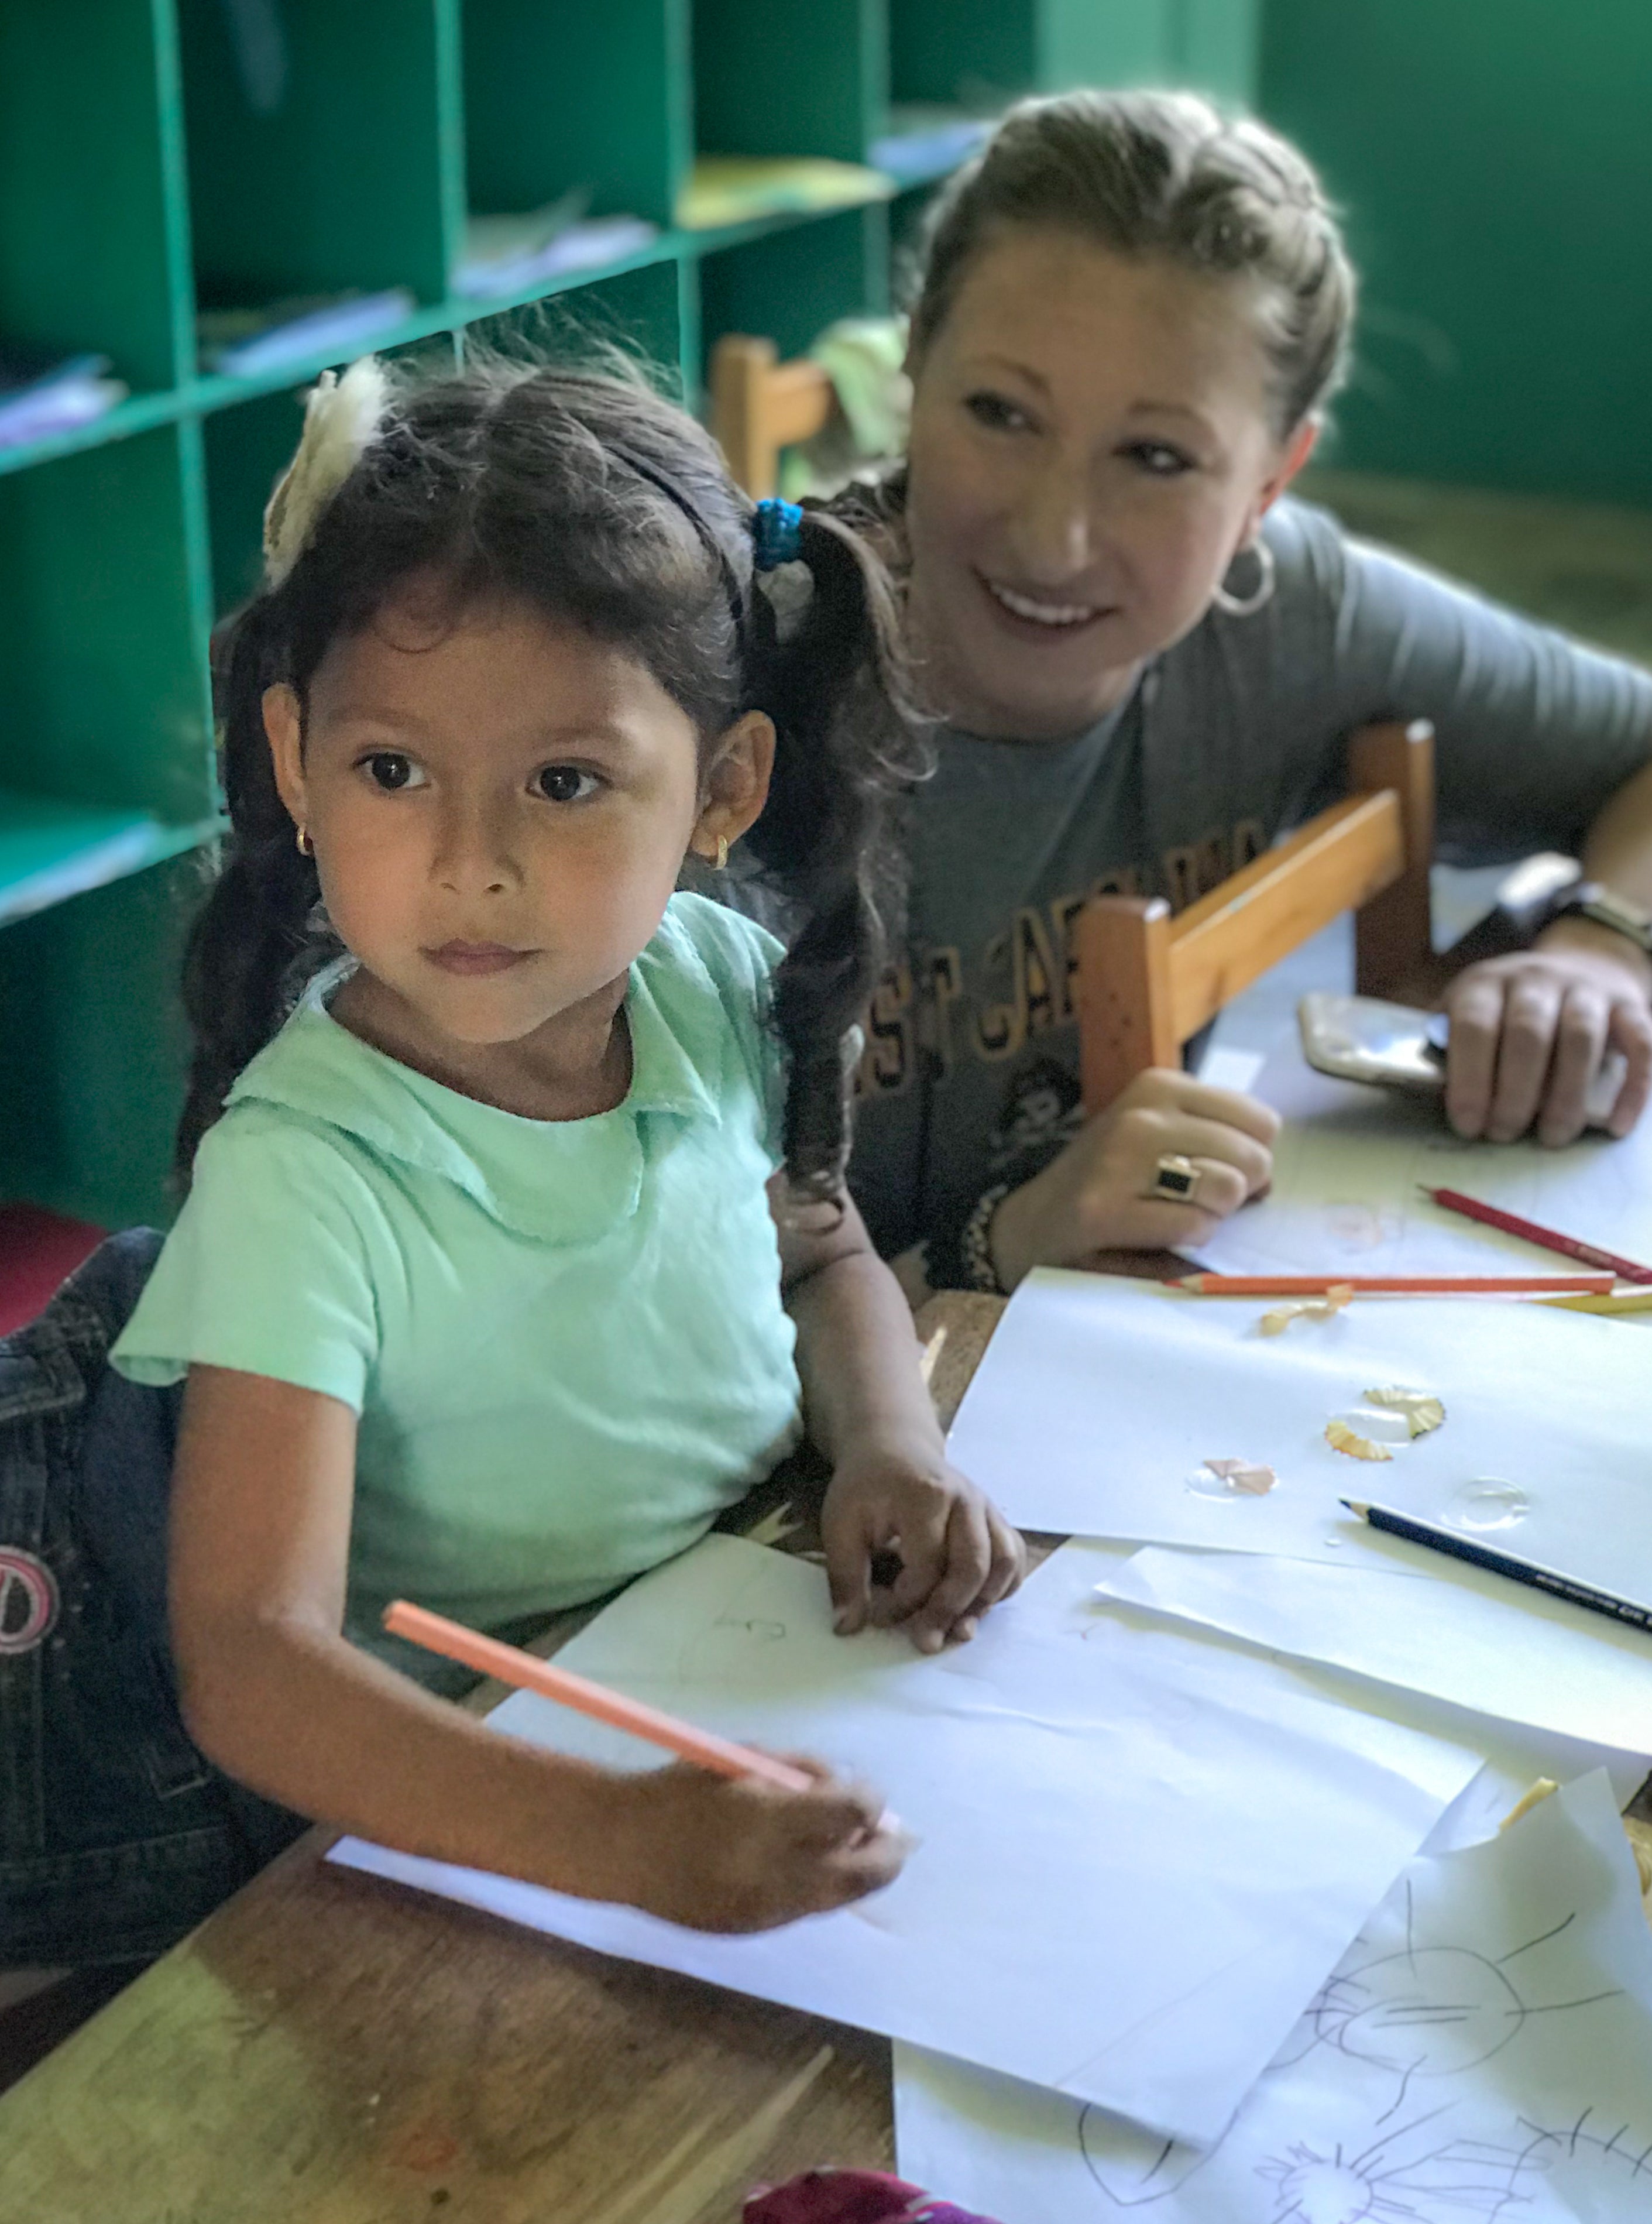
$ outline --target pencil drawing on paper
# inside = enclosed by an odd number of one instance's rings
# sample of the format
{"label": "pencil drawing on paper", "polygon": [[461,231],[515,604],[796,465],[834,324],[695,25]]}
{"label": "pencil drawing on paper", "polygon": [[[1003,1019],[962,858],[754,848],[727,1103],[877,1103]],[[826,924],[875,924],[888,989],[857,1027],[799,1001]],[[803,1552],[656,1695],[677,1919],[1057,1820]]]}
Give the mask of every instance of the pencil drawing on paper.
{"label": "pencil drawing on paper", "polygon": [[1546,2167],[1578,2156],[1618,2166],[1632,2180],[1648,2179],[1648,2194],[1652,2196],[1652,2135],[1643,2139],[1625,2123],[1610,2132],[1590,2126],[1595,2110],[1585,2109],[1572,2123],[1548,2129],[1525,2117],[1519,2119],[1520,2129],[1529,2136],[1529,2152]]}
{"label": "pencil drawing on paper", "polygon": [[[1304,2143],[1256,2165],[1257,2175],[1277,2189],[1270,2224],[1446,2224],[1469,2218],[1495,2222],[1512,2206],[1525,2206],[1542,2164],[1522,2149],[1475,2139],[1428,2139],[1428,2126],[1450,2104],[1348,2156],[1340,2144],[1323,2154]],[[1413,2151],[1413,2135],[1422,2135]]]}
{"label": "pencil drawing on paper", "polygon": [[[1417,1937],[1412,1887],[1406,1880],[1404,1945],[1346,1965],[1321,1988],[1274,2069],[1291,2069],[1320,2050],[1349,2063],[1348,2137],[1292,2140],[1253,2163],[1254,2175],[1273,2189],[1267,2224],[1510,2224],[1545,2183],[1603,2167],[1645,2181],[1652,2215],[1652,2139],[1592,2120],[1592,2109],[1556,2126],[1511,2115],[1505,2137],[1465,2136],[1488,2129],[1485,2111],[1451,2086],[1513,2044],[1533,2019],[1584,2013],[1623,1994],[1614,1988],[1573,1996],[1543,1982],[1544,1949],[1554,1945],[1564,1959],[1578,1916],[1571,1911],[1497,1958],[1466,1945],[1425,1943]],[[1244,2115],[1209,2151],[1148,2138],[1087,2107],[1076,2117],[1076,2145],[1107,2212],[1149,2207],[1171,2198],[1243,2132]]]}
{"label": "pencil drawing on paper", "polygon": [[1420,1944],[1415,1937],[1411,1886],[1406,1885],[1406,1942],[1403,1948],[1334,1974],[1309,2006],[1304,2022],[1306,2042],[1290,2059],[1300,2060],[1313,2045],[1323,2044],[1394,2076],[1398,2085],[1381,2121],[1402,2107],[1414,2082],[1460,2075],[1509,2046],[1530,2017],[1582,2011],[1620,1994],[1616,1987],[1576,1999],[1542,2000],[1541,1983],[1510,1966],[1565,1935],[1576,1920],[1575,1911],[1495,1961],[1469,1947]]}
{"label": "pencil drawing on paper", "polygon": [[1652,2141],[1623,2124],[1611,2130],[1591,2128],[1592,2109],[1551,2130],[1523,2115],[1510,2126],[1510,2143],[1438,2136],[1437,2119],[1453,2111],[1449,2101],[1348,2158],[1339,2146],[1325,2155],[1303,2144],[1257,2164],[1257,2175],[1276,2187],[1272,2224],[1448,2224],[1472,2217],[1492,2224],[1529,2208],[1546,2183],[1561,2199],[1579,2187],[1581,2175],[1611,2166],[1624,2181],[1644,2178],[1652,2196]]}
{"label": "pencil drawing on paper", "polygon": [[1088,2104],[1080,2108],[1076,2128],[1078,2145],[1088,2174],[1110,2204],[1122,2208],[1157,2202],[1179,2190],[1209,2157],[1208,2153],[1173,2140],[1155,2141]]}

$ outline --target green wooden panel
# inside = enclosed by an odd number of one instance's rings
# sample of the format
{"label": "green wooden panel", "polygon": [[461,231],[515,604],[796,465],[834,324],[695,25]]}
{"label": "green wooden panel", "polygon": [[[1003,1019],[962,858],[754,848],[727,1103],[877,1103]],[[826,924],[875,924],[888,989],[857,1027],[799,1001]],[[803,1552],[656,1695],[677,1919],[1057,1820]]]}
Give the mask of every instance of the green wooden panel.
{"label": "green wooden panel", "polygon": [[193,364],[186,212],[182,188],[174,41],[169,0],[76,0],[71,11],[59,0],[5,0],[0,9],[0,332],[51,349],[108,352],[119,375],[136,389],[168,387]]}
{"label": "green wooden panel", "polygon": [[1242,106],[1253,107],[1258,97],[1262,35],[1263,0],[1178,0],[1178,15],[1173,24],[1173,68],[1178,79]]}
{"label": "green wooden panel", "polygon": [[972,104],[999,100],[1031,90],[1037,80],[1037,0],[889,0],[892,93],[895,101]]}
{"label": "green wooden panel", "polygon": [[173,821],[195,821],[211,808],[211,728],[205,665],[205,606],[192,426],[160,429],[0,480],[0,606],[7,612],[8,650],[0,662],[0,785],[97,804],[150,810]]}
{"label": "green wooden panel", "polygon": [[706,414],[706,396],[700,264],[697,259],[685,256],[676,264],[678,362],[678,377],[684,404],[703,418]]}
{"label": "green wooden panel", "polygon": [[1247,104],[1254,98],[1258,74],[1262,0],[890,0],[893,92],[897,100],[957,102],[972,105],[1035,90],[1052,91],[1085,84],[1189,83]]}
{"label": "green wooden panel", "polygon": [[1640,281],[1641,238],[1652,197],[1652,135],[1647,128],[1647,87],[1652,84],[1652,12],[1642,0],[1598,0],[1562,11],[1549,0],[1502,0],[1494,10],[1431,0],[1271,0],[1264,21],[1261,106],[1318,161],[1348,216],[1349,237],[1365,279],[1356,385],[1337,404],[1340,464],[1418,477],[1636,503],[1652,503],[1652,444],[1647,439],[1647,365],[1652,359],[1652,292]]}
{"label": "green wooden panel", "polygon": [[603,0],[601,5],[546,4],[546,0],[464,0],[464,85],[470,204],[477,212],[504,212],[537,208],[579,184],[590,186],[594,213],[634,213],[665,225],[672,220],[678,188],[691,154],[688,0]]}
{"label": "green wooden panel", "polygon": [[697,0],[694,15],[694,70],[697,145],[703,152],[761,155],[809,155],[861,162],[869,142],[883,130],[888,105],[889,30],[885,0],[808,0],[808,3],[778,8],[772,0]]}
{"label": "green wooden panel", "polygon": [[8,1052],[0,1062],[0,1191],[111,1228],[170,1217],[167,1175],[186,1062],[186,1036],[178,994],[183,937],[204,887],[199,861],[189,856],[80,897],[0,932],[0,1008],[6,1014]]}
{"label": "green wooden panel", "polygon": [[281,37],[274,55],[243,53],[231,40],[232,13],[218,0],[180,0],[197,265],[204,299],[230,305],[313,292],[408,285],[424,300],[440,300],[457,246],[463,189],[457,140],[454,0],[287,0],[273,16]]}
{"label": "green wooden panel", "polygon": [[802,352],[825,325],[841,317],[880,308],[886,303],[886,210],[881,205],[868,210],[854,209],[707,256],[700,265],[703,344],[709,349],[726,332],[772,336],[783,356]]}
{"label": "green wooden panel", "polygon": [[1036,64],[1039,89],[1053,91],[1081,85],[1162,83],[1177,75],[1177,0],[1038,0]]}
{"label": "green wooden panel", "polygon": [[257,397],[204,420],[214,610],[218,615],[239,604],[255,590],[261,572],[262,512],[276,479],[292,458],[302,426],[302,394],[290,391]]}

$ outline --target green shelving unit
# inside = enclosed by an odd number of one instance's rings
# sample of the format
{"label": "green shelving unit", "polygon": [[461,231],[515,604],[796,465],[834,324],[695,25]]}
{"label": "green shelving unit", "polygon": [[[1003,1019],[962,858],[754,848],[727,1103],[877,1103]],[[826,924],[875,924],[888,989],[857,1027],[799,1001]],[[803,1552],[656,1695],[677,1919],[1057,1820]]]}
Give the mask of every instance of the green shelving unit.
{"label": "green shelving unit", "polygon": [[[0,342],[107,357],[129,397],[95,423],[0,454],[0,1195],[110,1226],[161,1217],[185,1047],[175,991],[178,955],[218,821],[207,663],[211,624],[255,584],[262,503],[297,433],[300,395],[332,358],[324,352],[250,377],[203,374],[196,353],[197,311],[400,287],[414,306],[375,344],[454,355],[470,332],[506,346],[575,324],[640,344],[699,400],[708,348],[727,330],[766,332],[790,352],[837,316],[887,306],[891,237],[909,224],[920,194],[869,174],[861,202],[814,214],[773,211],[710,231],[681,227],[681,196],[697,156],[810,156],[865,164],[896,100],[957,104],[1089,79],[1183,74],[1247,92],[1257,0],[283,0],[265,10],[195,0],[9,0],[0,12]],[[454,294],[468,216],[530,212],[580,188],[592,215],[634,214],[659,229],[623,259],[488,301]]]}

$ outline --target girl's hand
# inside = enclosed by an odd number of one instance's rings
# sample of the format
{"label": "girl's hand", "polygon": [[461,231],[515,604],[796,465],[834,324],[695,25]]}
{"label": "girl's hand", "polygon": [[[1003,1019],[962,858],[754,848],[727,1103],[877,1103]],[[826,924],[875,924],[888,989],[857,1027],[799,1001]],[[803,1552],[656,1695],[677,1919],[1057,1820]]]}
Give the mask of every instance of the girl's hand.
{"label": "girl's hand", "polygon": [[[1106,1109],[1094,1116],[1052,1165],[1003,1200],[990,1224],[993,1256],[1002,1286],[1010,1290],[1035,1266],[1072,1266],[1098,1251],[1194,1246],[1271,1180],[1271,1149],[1280,1121],[1270,1108],[1238,1092],[1207,1086],[1180,1071],[1154,1068],[1138,1076]],[[1194,1162],[1198,1178],[1189,1198],[1176,1201],[1151,1193],[1157,1161],[1168,1154],[1184,1156]]]}
{"label": "girl's hand", "polygon": [[1582,920],[1557,922],[1534,950],[1470,966],[1451,984],[1445,1004],[1450,1016],[1446,1109],[1459,1134],[1502,1142],[1515,1140],[1535,1123],[1539,1140],[1550,1147],[1568,1144],[1583,1131],[1589,1090],[1608,1048],[1623,1052],[1628,1070],[1608,1124],[1613,1136],[1625,1135],[1642,1115],[1652,1085],[1652,1017],[1648,1014],[1648,963],[1624,938]]}
{"label": "girl's hand", "polygon": [[[1027,1569],[1025,1541],[980,1490],[936,1454],[874,1450],[853,1453],[838,1463],[823,1502],[820,1523],[837,1632],[847,1636],[872,1625],[905,1627],[917,1649],[929,1654],[974,1637],[981,1614],[1018,1588]],[[899,1554],[901,1572],[892,1585],[873,1587],[873,1555]]]}
{"label": "girl's hand", "polygon": [[903,1865],[911,1841],[885,1822],[882,1799],[865,1785],[846,1782],[806,1756],[784,1756],[816,1780],[808,1792],[790,1791],[752,1778],[728,1779],[685,1762],[615,1780],[615,1828],[605,1848],[605,1867],[615,1888],[602,1893],[677,1924],[713,1932],[753,1932],[842,1906],[892,1883]]}

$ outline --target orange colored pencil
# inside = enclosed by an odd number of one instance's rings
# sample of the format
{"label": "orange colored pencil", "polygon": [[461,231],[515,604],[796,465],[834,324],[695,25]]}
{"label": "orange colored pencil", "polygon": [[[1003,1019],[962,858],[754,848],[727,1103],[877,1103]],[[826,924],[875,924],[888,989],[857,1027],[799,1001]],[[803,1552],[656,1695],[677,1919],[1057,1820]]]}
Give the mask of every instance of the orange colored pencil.
{"label": "orange colored pencil", "polygon": [[1599,1294],[1610,1292],[1616,1279],[1610,1273],[1554,1276],[1510,1275],[1496,1277],[1362,1276],[1347,1274],[1292,1275],[1226,1275],[1212,1273],[1198,1273],[1173,1280],[1169,1286],[1198,1294],[1235,1297],[1318,1295],[1342,1286],[1365,1292],[1423,1294],[1519,1293],[1533,1292]]}
{"label": "orange colored pencil", "polygon": [[673,1716],[407,1602],[396,1600],[383,1613],[386,1630],[515,1687],[532,1690],[587,1715],[657,1745],[707,1769],[731,1778],[754,1777],[786,1791],[804,1791],[813,1788],[814,1779],[784,1761],[694,1727]]}

